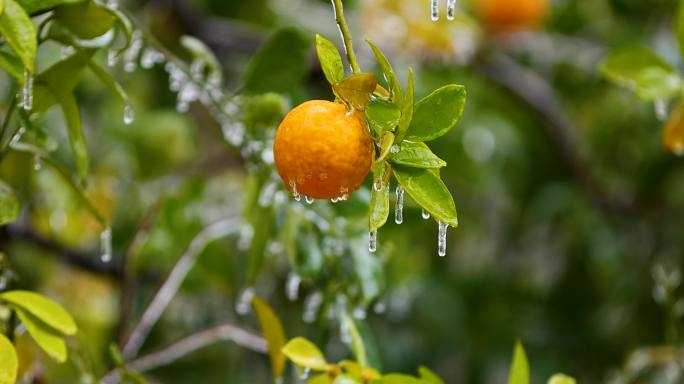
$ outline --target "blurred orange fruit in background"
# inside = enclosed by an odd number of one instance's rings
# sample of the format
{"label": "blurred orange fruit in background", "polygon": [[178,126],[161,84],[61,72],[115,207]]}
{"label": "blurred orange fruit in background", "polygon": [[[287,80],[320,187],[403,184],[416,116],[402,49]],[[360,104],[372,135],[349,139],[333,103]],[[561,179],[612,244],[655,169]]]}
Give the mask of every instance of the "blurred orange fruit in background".
{"label": "blurred orange fruit in background", "polygon": [[507,31],[521,29],[538,27],[547,17],[549,10],[549,4],[548,0],[474,0],[474,7],[477,13],[489,29],[500,31]]}

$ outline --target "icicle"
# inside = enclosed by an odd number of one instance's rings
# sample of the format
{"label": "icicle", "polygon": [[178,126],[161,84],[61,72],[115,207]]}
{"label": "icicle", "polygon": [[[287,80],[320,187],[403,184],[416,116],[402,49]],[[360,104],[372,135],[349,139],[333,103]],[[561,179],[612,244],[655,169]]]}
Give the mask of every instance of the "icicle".
{"label": "icicle", "polygon": [[129,125],[133,123],[135,118],[134,115],[134,111],[131,105],[130,104],[126,104],[124,108],[123,117],[123,121],[125,125]]}
{"label": "icicle", "polygon": [[438,241],[438,255],[442,257],[446,255],[446,250],[447,232],[448,224],[444,222],[440,221],[439,220]]}
{"label": "icicle", "polygon": [[301,282],[301,277],[297,274],[293,272],[288,275],[286,282],[286,297],[291,301],[297,301],[299,294],[299,289]]}
{"label": "icicle", "polygon": [[375,191],[381,191],[383,187],[383,184],[382,179],[377,179],[379,180],[375,180],[373,184],[373,187]]}
{"label": "icicle", "polygon": [[236,303],[235,308],[236,312],[240,315],[246,315],[250,310],[251,306],[251,302],[254,296],[254,289],[251,287],[247,287],[249,288],[244,289],[240,295]]}
{"label": "icicle", "polygon": [[39,155],[36,154],[34,157],[34,162],[33,167],[34,171],[38,171],[41,170],[42,166],[42,161]]}
{"label": "icicle", "polygon": [[454,20],[455,15],[456,1],[457,0],[447,0],[447,12],[446,10],[448,20]]}
{"label": "icicle", "polygon": [[348,188],[343,186],[343,187],[340,188],[340,192],[339,201],[344,201],[348,200],[349,196],[349,190]]}
{"label": "icicle", "polygon": [[658,99],[654,101],[654,111],[657,119],[661,121],[665,121],[667,119],[668,111],[668,104],[666,100],[664,99]]}
{"label": "icicle", "polygon": [[302,318],[305,323],[313,323],[316,319],[316,317],[320,309],[321,305],[323,301],[323,297],[322,292],[316,291],[306,297],[304,301],[304,309],[303,313]]}
{"label": "icicle", "polygon": [[336,198],[331,198],[330,202],[334,204],[337,203],[339,200],[339,198],[335,197]]}
{"label": "icicle", "polygon": [[112,67],[116,65],[118,61],[119,57],[118,53],[116,50],[112,49],[110,51],[109,49],[107,56],[107,60],[108,66]]}
{"label": "icicle", "polygon": [[400,150],[400,146],[395,144],[390,147],[390,152],[393,154],[397,154]]}
{"label": "icicle", "polygon": [[10,146],[14,146],[15,145],[19,142],[23,135],[26,131],[25,127],[20,127],[10,141]]}
{"label": "icicle", "polygon": [[309,204],[313,204],[314,202],[314,198],[309,196],[305,196],[304,198],[306,203]]}
{"label": "icicle", "polygon": [[301,196],[297,190],[296,183],[295,181],[290,181],[291,192],[292,196],[297,202],[301,201]]}
{"label": "icicle", "polygon": [[22,89],[22,106],[24,110],[29,111],[32,109],[33,103],[33,78],[28,70],[24,70],[24,83]]}
{"label": "icicle", "polygon": [[439,0],[431,0],[431,20],[434,21],[440,20],[439,19]]}
{"label": "icicle", "polygon": [[422,218],[426,220],[430,218],[431,215],[430,214],[427,210],[423,209],[422,210],[422,215],[421,213]]}
{"label": "icicle", "polygon": [[395,218],[395,223],[400,225],[403,221],[403,205],[404,191],[402,186],[398,185],[396,189],[396,195]]}
{"label": "icicle", "polygon": [[112,236],[110,227],[106,227],[100,234],[100,245],[101,261],[105,263],[109,263],[112,258]]}
{"label": "icicle", "polygon": [[376,228],[369,232],[369,247],[368,245],[369,252],[376,252],[377,248],[377,228]]}

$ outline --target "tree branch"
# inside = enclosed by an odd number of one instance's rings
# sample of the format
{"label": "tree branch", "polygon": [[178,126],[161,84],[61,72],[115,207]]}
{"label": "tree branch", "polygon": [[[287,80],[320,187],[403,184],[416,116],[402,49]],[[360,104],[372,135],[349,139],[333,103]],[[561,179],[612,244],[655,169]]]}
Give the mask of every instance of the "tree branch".
{"label": "tree branch", "polygon": [[357,73],[361,72],[360,68],[357,61],[355,53],[353,49],[351,35],[348,28],[344,15],[342,0],[332,0],[332,3],[336,22],[340,30],[342,36],[347,57],[351,67],[353,73]]}

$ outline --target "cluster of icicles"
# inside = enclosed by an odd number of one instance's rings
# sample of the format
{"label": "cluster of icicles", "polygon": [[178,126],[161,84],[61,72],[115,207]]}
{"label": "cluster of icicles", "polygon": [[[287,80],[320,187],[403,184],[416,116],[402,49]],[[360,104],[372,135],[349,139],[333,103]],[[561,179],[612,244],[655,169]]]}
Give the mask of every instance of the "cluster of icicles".
{"label": "cluster of icicles", "polygon": [[[431,0],[430,10],[431,12],[431,20],[435,21],[439,20],[440,10],[440,0]],[[446,16],[448,20],[454,20],[456,8],[456,0],[446,0]]]}

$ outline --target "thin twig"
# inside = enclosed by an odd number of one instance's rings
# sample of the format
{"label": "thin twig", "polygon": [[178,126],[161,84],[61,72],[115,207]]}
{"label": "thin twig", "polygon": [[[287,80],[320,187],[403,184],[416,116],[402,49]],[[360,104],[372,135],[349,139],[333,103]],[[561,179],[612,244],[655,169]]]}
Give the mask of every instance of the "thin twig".
{"label": "thin twig", "polygon": [[335,19],[341,32],[347,57],[351,67],[353,73],[357,73],[361,72],[360,68],[358,64],[354,50],[353,50],[351,34],[350,33],[344,16],[342,0],[333,0],[332,3],[334,11]]}
{"label": "thin twig", "polygon": [[136,355],[143,344],[153,326],[157,323],[163,312],[176,294],[187,275],[194,266],[198,256],[211,241],[236,233],[239,229],[240,220],[232,217],[211,224],[204,228],[198,235],[194,237],[187,249],[177,262],[144,312],[139,322],[134,328],[123,348],[123,354],[126,359],[130,359]]}
{"label": "thin twig", "polygon": [[[231,324],[222,324],[188,336],[171,344],[164,348],[128,362],[125,368],[138,372],[144,372],[173,363],[180,358],[202,348],[210,345],[219,341],[232,341],[241,346],[253,351],[260,353],[267,353],[267,346],[265,340],[261,337],[251,332]],[[102,380],[103,383],[116,383],[120,378],[120,373],[119,369],[114,369],[105,376]]]}

